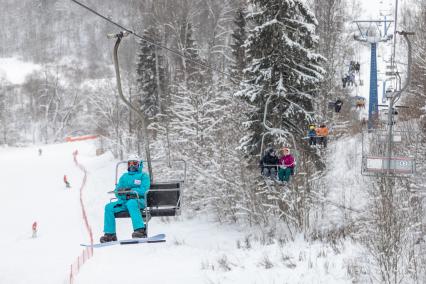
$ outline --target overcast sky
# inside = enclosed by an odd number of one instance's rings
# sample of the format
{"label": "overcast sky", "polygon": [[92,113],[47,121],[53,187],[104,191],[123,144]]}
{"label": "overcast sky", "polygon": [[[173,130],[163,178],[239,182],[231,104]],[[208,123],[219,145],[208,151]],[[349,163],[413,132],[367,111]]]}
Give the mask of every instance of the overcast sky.
{"label": "overcast sky", "polygon": [[394,8],[395,0],[360,0],[363,6],[365,13],[364,15],[368,18],[376,18],[380,17],[380,12],[389,14],[394,12]]}

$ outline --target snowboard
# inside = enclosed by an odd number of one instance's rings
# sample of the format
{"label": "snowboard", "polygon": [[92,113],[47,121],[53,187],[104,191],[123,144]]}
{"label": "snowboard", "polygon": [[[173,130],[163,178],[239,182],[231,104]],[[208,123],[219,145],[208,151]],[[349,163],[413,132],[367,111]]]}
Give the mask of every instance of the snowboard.
{"label": "snowboard", "polygon": [[126,245],[133,244],[148,243],[152,243],[165,242],[165,234],[158,234],[153,236],[145,238],[135,238],[122,240],[112,241],[113,242],[97,243],[92,245],[90,244],[79,244],[84,247],[96,248],[115,245]]}

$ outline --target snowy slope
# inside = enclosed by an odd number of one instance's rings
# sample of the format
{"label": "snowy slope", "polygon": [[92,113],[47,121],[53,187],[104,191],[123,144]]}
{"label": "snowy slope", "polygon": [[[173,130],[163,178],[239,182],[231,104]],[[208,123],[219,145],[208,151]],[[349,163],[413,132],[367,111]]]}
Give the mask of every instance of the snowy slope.
{"label": "snowy slope", "polygon": [[[86,234],[81,218],[77,180],[82,180],[82,172],[73,164],[72,153],[77,145],[81,152],[91,152],[92,146],[87,144],[64,144],[62,145],[43,146],[43,156],[38,156],[38,147],[15,149],[17,148],[0,148],[0,176],[2,203],[0,207],[0,227],[2,232],[0,236],[0,250],[4,256],[0,262],[0,283],[60,283],[68,273],[70,262],[82,251],[78,246],[78,241],[84,238]],[[31,225],[35,220],[38,224],[38,238],[31,239]],[[73,188],[69,190],[64,189],[63,174],[67,174]]]}
{"label": "snowy slope", "polygon": [[322,229],[331,230],[340,228],[347,225],[351,222],[352,216],[357,216],[366,210],[368,198],[369,178],[361,175],[361,145],[362,147],[361,134],[354,137],[346,137],[336,142],[330,143],[327,151],[328,155],[327,161],[328,167],[328,171],[324,179],[325,187],[318,198],[327,204],[327,208],[323,214],[322,223],[321,225]]}
{"label": "snowy slope", "polygon": [[[219,225],[206,216],[189,216],[184,212],[183,217],[163,219],[155,218],[150,222],[150,234],[163,233],[167,235],[167,243],[107,247],[94,250],[94,256],[85,263],[76,278],[75,283],[281,283],[351,283],[351,278],[347,273],[349,265],[357,258],[360,251],[358,246],[347,241],[332,247],[319,242],[309,243],[299,236],[295,241],[268,239],[254,228],[225,225]],[[109,153],[96,157],[93,142],[74,143],[43,146],[43,156],[38,156],[37,147],[23,148],[0,148],[1,188],[4,204],[0,208],[0,225],[2,229],[0,248],[5,256],[0,262],[0,283],[67,283],[70,265],[81,252],[79,244],[90,241],[82,220],[78,191],[84,174],[73,163],[72,151],[79,149],[78,161],[89,171],[83,197],[96,242],[102,234],[103,218],[103,207],[111,197],[105,193],[113,188],[116,162]],[[132,232],[130,220],[119,219],[117,230],[119,238],[129,238]],[[31,223],[36,220],[39,225],[39,237],[31,239]],[[66,173],[73,187],[70,191],[65,189],[62,178]]]}

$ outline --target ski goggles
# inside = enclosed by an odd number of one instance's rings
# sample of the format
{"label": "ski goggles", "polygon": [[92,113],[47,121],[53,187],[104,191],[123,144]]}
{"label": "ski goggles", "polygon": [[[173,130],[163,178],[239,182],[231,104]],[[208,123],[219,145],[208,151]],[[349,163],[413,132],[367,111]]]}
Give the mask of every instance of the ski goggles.
{"label": "ski goggles", "polygon": [[137,161],[128,161],[128,166],[138,166],[139,164],[139,162]]}

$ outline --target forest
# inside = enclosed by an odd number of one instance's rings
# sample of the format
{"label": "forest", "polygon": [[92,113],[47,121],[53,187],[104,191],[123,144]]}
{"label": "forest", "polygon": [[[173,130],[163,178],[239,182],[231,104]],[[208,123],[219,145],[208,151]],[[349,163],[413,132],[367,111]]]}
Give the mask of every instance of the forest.
{"label": "forest", "polygon": [[[359,44],[353,40],[355,29],[351,22],[364,16],[359,0],[85,0],[84,4],[139,35],[124,37],[118,51],[124,96],[145,114],[148,132],[144,134],[140,118],[119,100],[112,57],[115,40],[106,37],[122,30],[72,2],[63,0],[1,0],[3,10],[0,20],[1,58],[14,57],[36,64],[41,67],[27,76],[22,84],[13,84],[0,76],[0,145],[19,146],[64,142],[67,136],[99,135],[99,150],[112,152],[115,158],[123,160],[128,153],[137,153],[144,158],[147,137],[152,158],[159,160],[185,160],[188,168],[184,204],[193,214],[213,213],[217,221],[224,224],[238,223],[262,227],[266,239],[275,237],[289,242],[301,234],[306,241],[320,240],[337,248],[342,239],[349,239],[362,245],[371,255],[371,264],[350,263],[347,268],[355,283],[422,283],[426,282],[425,211],[424,190],[426,182],[424,159],[426,152],[424,131],[426,127],[426,0],[408,1],[401,6],[398,25],[401,30],[412,31],[413,63],[410,70],[404,70],[407,49],[401,37],[397,41],[397,55],[404,73],[411,72],[412,76],[408,91],[400,103],[410,107],[400,111],[397,129],[419,133],[415,176],[389,178],[378,175],[369,178],[352,176],[361,173],[355,161],[359,152],[349,150],[365,129],[360,113],[348,101],[354,90],[342,87],[342,78],[347,71],[349,61],[360,60]],[[260,174],[259,163],[265,150],[272,147],[278,149],[287,146],[296,157],[296,173],[286,185],[271,182]],[[306,138],[309,124],[324,124],[334,128],[329,142],[348,148],[348,157],[337,157],[330,151],[309,146]],[[332,202],[330,186],[336,184],[362,190],[362,203],[355,206]],[[339,98],[344,98],[342,110],[338,115],[328,106]],[[344,167],[331,172],[330,166],[338,164],[336,158]],[[370,66],[361,66],[366,74]]]}

